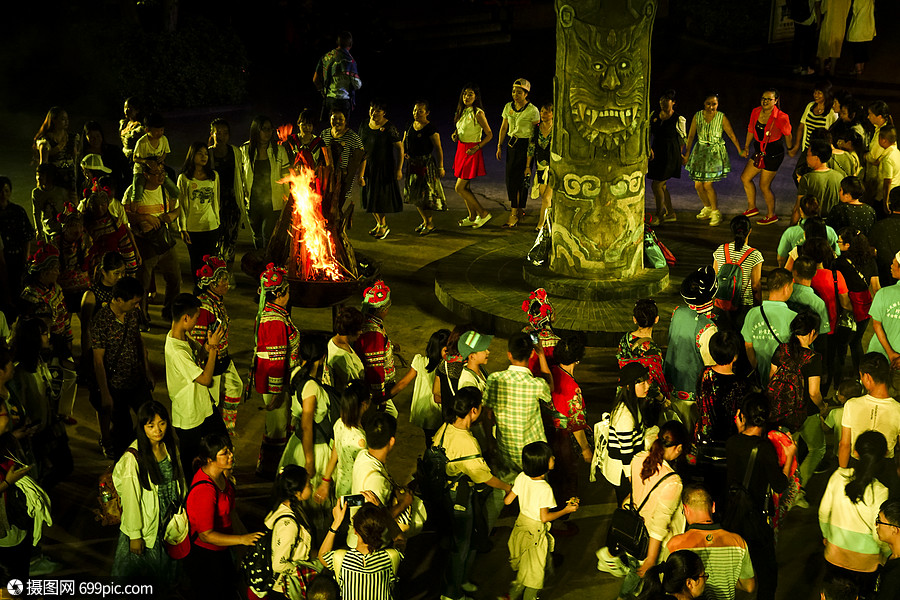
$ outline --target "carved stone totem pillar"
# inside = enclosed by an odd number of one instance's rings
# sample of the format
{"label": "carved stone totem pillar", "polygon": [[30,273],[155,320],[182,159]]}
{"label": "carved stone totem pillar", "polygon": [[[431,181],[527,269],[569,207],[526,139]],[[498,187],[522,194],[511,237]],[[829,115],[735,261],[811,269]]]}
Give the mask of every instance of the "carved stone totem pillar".
{"label": "carved stone totem pillar", "polygon": [[649,153],[649,90],[651,33],[658,0],[557,0],[557,56],[556,61],[554,127],[551,150],[551,184],[553,188],[553,229],[550,268],[557,275],[568,278],[607,280],[640,279],[643,272],[644,183]]}

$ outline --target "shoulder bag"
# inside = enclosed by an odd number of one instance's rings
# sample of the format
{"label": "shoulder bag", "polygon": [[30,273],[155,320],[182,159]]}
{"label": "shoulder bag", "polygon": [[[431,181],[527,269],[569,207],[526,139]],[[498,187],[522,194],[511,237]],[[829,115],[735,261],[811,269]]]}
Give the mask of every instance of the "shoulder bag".
{"label": "shoulder bag", "polygon": [[671,472],[660,478],[637,508],[635,509],[633,495],[626,507],[617,508],[613,513],[609,530],[607,534],[606,543],[612,554],[618,554],[625,552],[639,560],[644,560],[647,556],[649,544],[649,535],[643,518],[639,513],[660,484],[675,473]]}

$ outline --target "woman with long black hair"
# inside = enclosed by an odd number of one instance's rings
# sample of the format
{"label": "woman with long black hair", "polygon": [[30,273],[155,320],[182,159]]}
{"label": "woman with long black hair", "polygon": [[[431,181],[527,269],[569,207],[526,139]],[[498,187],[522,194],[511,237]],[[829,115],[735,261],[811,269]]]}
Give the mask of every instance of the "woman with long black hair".
{"label": "woman with long black hair", "polygon": [[841,253],[832,264],[832,268],[843,275],[848,291],[855,328],[837,327],[834,337],[835,351],[834,373],[831,381],[839,384],[843,379],[844,368],[848,346],[853,366],[851,373],[858,373],[863,351],[861,342],[870,320],[869,312],[875,294],[881,289],[881,285],[875,260],[875,253],[866,236],[854,227],[845,227],[838,232],[838,243]]}
{"label": "woman with long black hair", "polygon": [[888,490],[878,479],[887,451],[887,441],[881,432],[870,430],[862,433],[857,437],[854,448],[859,460],[851,468],[839,468],[830,478],[819,507],[819,523],[825,542],[824,556],[827,570],[855,582],[859,589],[860,598],[866,598],[874,590],[880,559],[880,547],[875,530],[881,504],[888,499]]}
{"label": "woman with long black hair", "polygon": [[117,462],[113,474],[113,481],[122,505],[122,516],[119,539],[111,573],[112,577],[135,578],[150,578],[159,589],[172,587],[177,564],[167,554],[162,537],[169,519],[180,508],[186,488],[174,430],[170,425],[168,410],[157,401],[148,401],[139,408],[137,415],[136,438]]}
{"label": "woman with long black hair", "polygon": [[206,143],[202,142],[193,142],[190,147],[178,178],[179,197],[181,208],[178,222],[182,237],[188,248],[192,274],[196,277],[197,270],[203,265],[203,256],[216,255],[216,248],[219,240],[220,212],[220,180],[212,165]]}
{"label": "woman with long black hair", "polygon": [[639,363],[626,363],[619,372],[618,383],[620,387],[610,419],[608,456],[605,464],[600,465],[604,476],[615,488],[617,503],[621,503],[630,492],[630,467],[633,457],[643,449],[645,426],[642,413],[642,404],[646,397],[650,387],[649,369]]}
{"label": "woman with long black hair", "polygon": [[278,183],[287,172],[290,165],[287,153],[283,146],[278,144],[271,119],[261,115],[252,120],[250,130],[250,140],[241,146],[242,158],[242,168],[245,185],[243,201],[249,205],[249,217],[255,249],[265,248],[273,232],[289,192],[289,185]]}

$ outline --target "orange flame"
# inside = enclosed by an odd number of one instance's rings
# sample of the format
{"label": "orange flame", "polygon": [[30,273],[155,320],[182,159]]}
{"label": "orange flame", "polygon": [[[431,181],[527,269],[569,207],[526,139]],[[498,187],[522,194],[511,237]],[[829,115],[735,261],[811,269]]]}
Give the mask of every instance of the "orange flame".
{"label": "orange flame", "polygon": [[289,123],[277,128],[276,132],[280,143],[283,143],[289,138],[293,131],[293,125]]}
{"label": "orange flame", "polygon": [[335,244],[322,213],[322,196],[315,191],[314,183],[315,179],[313,170],[304,167],[290,169],[289,173],[278,183],[290,183],[291,193],[294,200],[293,239],[297,241],[293,247],[297,249],[296,258],[292,255],[298,276],[305,280],[316,280],[329,279],[335,281],[346,279],[339,262],[335,258]]}

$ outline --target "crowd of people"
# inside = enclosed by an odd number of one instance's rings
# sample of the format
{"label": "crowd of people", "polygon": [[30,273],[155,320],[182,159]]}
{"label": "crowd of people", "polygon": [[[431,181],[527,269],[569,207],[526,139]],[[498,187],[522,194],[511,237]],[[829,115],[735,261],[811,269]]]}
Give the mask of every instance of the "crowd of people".
{"label": "crowd of people", "polygon": [[[96,120],[72,135],[65,109],[51,108],[34,139],[36,176],[31,215],[11,201],[12,181],[0,176],[1,314],[0,319],[0,570],[11,579],[50,573],[57,566],[39,550],[55,487],[75,470],[67,435],[78,387],[86,388],[98,420],[98,451],[114,463],[103,500],[118,503],[120,531],[111,575],[124,581],[152,581],[161,595],[189,588],[220,597],[390,599],[409,540],[425,531],[442,539],[441,600],[470,599],[478,590],[471,573],[504,506],[519,506],[507,550],[515,575],[506,598],[535,600],[553,571],[554,536],[576,536],[584,464],[606,481],[618,504],[642,516],[646,547],[636,551],[611,542],[597,550],[598,570],[622,579],[620,598],[734,598],[737,589],[773,600],[779,577],[774,547],[791,510],[810,508],[809,483],[819,474],[828,481],[818,507],[826,567],[824,599],[894,599],[900,595],[900,478],[894,452],[900,431],[900,317],[893,283],[900,280],[900,154],[889,108],[879,100],[864,108],[850,95],[818,81],[796,129],[773,88],[764,91],[741,142],[712,92],[689,122],[675,110],[676,92],[666,90],[650,116],[652,147],[647,174],[658,206],[652,224],[677,221],[666,182],[686,168],[703,206],[696,217],[718,227],[724,219],[714,186],[732,171],[723,134],[747,161],[741,177],[749,208],[730,220],[731,237],[682,282],[665,343],[653,336],[660,310],[651,298],[634,303],[634,326],[618,344],[618,386],[612,411],[593,423],[575,372],[586,351],[583,336],[557,333],[552,302],[543,288],[523,299],[523,329],[506,342],[507,370],[486,372],[494,336],[466,325],[436,331],[402,374],[387,327],[392,291],[383,280],[364,289],[360,306],[337,310],[332,336],[302,332],[292,321],[290,281],[283,265],[268,264],[260,275],[251,373],[246,387],[261,396],[266,415],[255,474],[274,483],[272,506],[258,532],[238,527],[233,455],[245,382],[231,357],[227,297],[233,285],[238,231],[246,222],[258,250],[270,241],[289,194],[288,169],[307,167],[339,193],[335,219],[353,215],[352,186],[358,182],[363,208],[374,217],[373,238],[389,237],[388,216],[413,203],[422,218],[415,232],[425,237],[437,229],[432,213],[446,210],[444,150],[426,100],[413,103],[412,122],[403,133],[387,119],[385,103],[375,100],[358,132],[347,127],[361,80],[350,51],[353,37],[343,32],[314,74],[330,124],[317,136],[312,111],[301,112],[295,131],[255,117],[246,144],[232,145],[230,123],[218,117],[209,124],[209,140],[192,142],[178,174],[170,167],[166,121],[135,96],[126,100],[118,145],[107,142]],[[516,79],[497,134],[496,160],[506,145],[507,229],[520,225],[528,197],[541,200],[537,231],[551,216],[550,156],[554,105],[530,103],[531,82]],[[494,138],[477,85],[463,86],[455,113],[454,188],[467,207],[459,226],[481,228],[493,218],[472,193],[470,181],[485,174],[483,150]],[[764,253],[749,244],[753,227],[778,223],[771,184],[785,157],[802,153],[793,174],[798,189],[788,226],[777,245],[778,267],[763,273]],[[148,299],[158,274],[164,280],[166,402],[160,402],[143,333],[151,326]],[[423,431],[425,452],[412,483],[399,483],[387,468],[402,417]],[[177,239],[187,246],[194,292],[183,293]],[[393,399],[412,385],[409,411]],[[75,344],[71,315],[80,321],[80,344]],[[767,213],[756,208],[757,177]],[[834,456],[828,456],[827,433],[833,433]]]}

